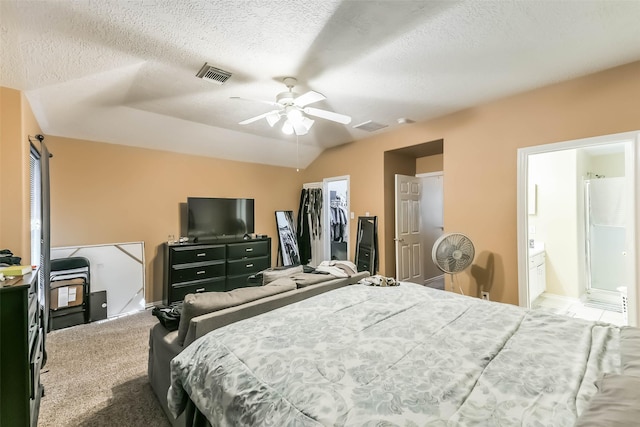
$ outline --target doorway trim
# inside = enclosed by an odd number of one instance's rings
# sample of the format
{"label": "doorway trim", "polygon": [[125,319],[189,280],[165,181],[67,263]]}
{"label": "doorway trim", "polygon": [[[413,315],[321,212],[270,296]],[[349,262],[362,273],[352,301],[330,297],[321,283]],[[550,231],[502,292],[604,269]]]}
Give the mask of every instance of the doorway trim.
{"label": "doorway trim", "polygon": [[[439,283],[444,290],[445,278],[445,273],[440,274],[440,275],[426,279],[425,278],[424,285],[427,286],[432,286]],[[422,178],[439,177],[444,181],[444,170],[437,171],[424,173],[415,174],[417,178]],[[426,247],[422,249],[426,252],[425,253],[424,264],[425,272],[426,274],[426,263],[432,262],[432,253],[433,247]],[[442,206],[443,210],[442,215],[442,223],[439,227],[441,230],[441,235],[444,235],[444,190],[442,196]]]}
{"label": "doorway trim", "polygon": [[640,211],[640,198],[636,197],[636,189],[640,189],[640,179],[636,165],[639,164],[640,131],[628,132],[574,140],[522,148],[518,149],[517,156],[517,234],[518,280],[519,306],[530,308],[528,274],[528,245],[527,241],[528,231],[528,159],[531,155],[617,143],[625,143],[625,174],[628,185],[626,191],[626,196],[631,208],[627,214],[629,219],[629,245],[628,252],[632,261],[627,267],[629,276],[633,285],[628,288],[628,324],[636,327],[640,322],[638,308],[640,304],[638,298],[640,294],[637,272],[637,267],[639,263],[637,250],[640,246],[640,238],[637,215]]}
{"label": "doorway trim", "polygon": [[323,243],[325,258],[330,259],[331,249],[331,242],[329,229],[330,225],[330,195],[328,189],[328,184],[331,182],[342,181],[346,180],[347,192],[346,208],[348,233],[349,233],[347,241],[347,259],[351,259],[350,256],[351,225],[352,217],[351,218],[350,199],[351,195],[350,188],[350,175],[343,175],[334,177],[324,178],[322,183],[323,193],[323,211],[322,220],[323,224],[322,228],[323,232]]}

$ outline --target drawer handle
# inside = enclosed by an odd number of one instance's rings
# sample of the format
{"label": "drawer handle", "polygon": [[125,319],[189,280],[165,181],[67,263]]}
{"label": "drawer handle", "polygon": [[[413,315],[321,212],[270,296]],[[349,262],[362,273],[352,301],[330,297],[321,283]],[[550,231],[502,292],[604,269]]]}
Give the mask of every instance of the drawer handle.
{"label": "drawer handle", "polygon": [[207,272],[204,270],[200,271],[197,271],[196,274],[201,275],[199,274],[204,274]]}
{"label": "drawer handle", "polygon": [[253,248],[246,248],[245,251],[248,252],[252,252],[253,250]]}
{"label": "drawer handle", "polygon": [[206,253],[199,253],[195,255],[199,257],[203,256],[206,256]]}
{"label": "drawer handle", "polygon": [[205,291],[205,288],[200,288],[195,290],[196,293],[203,292]]}
{"label": "drawer handle", "polygon": [[254,264],[248,264],[247,263],[246,268],[250,268],[254,266]]}

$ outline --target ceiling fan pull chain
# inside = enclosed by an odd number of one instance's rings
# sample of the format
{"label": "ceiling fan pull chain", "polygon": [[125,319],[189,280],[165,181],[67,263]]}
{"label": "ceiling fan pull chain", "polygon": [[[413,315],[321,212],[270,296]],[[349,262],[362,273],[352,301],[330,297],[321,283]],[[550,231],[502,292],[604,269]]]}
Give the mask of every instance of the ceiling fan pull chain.
{"label": "ceiling fan pull chain", "polygon": [[296,171],[299,172],[299,137],[297,133],[296,134]]}

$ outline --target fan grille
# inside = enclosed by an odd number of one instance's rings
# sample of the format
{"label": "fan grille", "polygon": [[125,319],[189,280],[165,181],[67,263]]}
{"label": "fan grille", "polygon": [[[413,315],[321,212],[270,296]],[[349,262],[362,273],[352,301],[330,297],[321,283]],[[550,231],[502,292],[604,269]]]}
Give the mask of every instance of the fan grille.
{"label": "fan grille", "polygon": [[432,257],[434,262],[443,272],[451,274],[459,272],[471,265],[475,255],[475,249],[470,239],[463,234],[457,233],[451,233],[440,237],[433,247]]}

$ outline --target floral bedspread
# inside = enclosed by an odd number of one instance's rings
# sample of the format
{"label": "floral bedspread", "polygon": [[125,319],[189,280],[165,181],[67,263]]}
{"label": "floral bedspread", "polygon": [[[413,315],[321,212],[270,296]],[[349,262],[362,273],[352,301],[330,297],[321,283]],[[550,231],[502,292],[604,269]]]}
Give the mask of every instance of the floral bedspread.
{"label": "floral bedspread", "polygon": [[216,330],[194,342],[172,361],[172,385],[168,393],[169,407],[177,416],[190,398],[213,426],[532,426],[572,426],[595,391],[594,381],[605,372],[619,372],[619,328],[611,325],[564,317],[440,291],[409,283],[394,287],[347,286]]}

